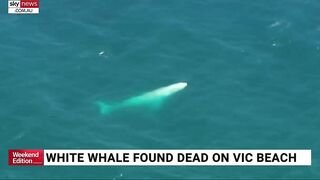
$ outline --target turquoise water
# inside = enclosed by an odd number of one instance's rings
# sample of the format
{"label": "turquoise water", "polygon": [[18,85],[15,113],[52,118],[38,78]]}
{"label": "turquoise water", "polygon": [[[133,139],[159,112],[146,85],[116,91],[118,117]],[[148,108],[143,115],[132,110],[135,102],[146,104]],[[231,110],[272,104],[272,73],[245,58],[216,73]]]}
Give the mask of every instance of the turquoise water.
{"label": "turquoise water", "polygon": [[[314,0],[253,1],[245,0],[113,0],[67,1],[58,0],[54,1],[41,1],[39,15],[7,15],[6,1],[0,2],[0,75],[1,79],[0,84],[0,178],[140,178],[258,178],[320,178],[320,110],[320,21],[319,17],[320,1]],[[311,148],[313,152],[311,167],[8,167],[7,162],[7,149],[40,149],[44,148],[104,149],[121,148],[172,148],[197,149],[206,148],[215,149],[268,148],[272,149],[295,148]],[[182,81],[188,82],[188,88],[169,98],[157,111],[144,108],[124,109],[106,117],[100,115],[93,102],[99,100],[117,102],[163,86]]]}

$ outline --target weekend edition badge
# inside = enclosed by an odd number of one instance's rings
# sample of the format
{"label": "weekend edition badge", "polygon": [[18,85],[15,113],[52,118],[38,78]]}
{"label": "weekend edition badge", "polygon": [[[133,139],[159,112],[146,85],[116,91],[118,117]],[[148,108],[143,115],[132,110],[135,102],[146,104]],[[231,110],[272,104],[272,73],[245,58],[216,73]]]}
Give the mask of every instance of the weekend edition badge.
{"label": "weekend edition badge", "polygon": [[8,14],[39,14],[39,0],[9,0],[8,3]]}

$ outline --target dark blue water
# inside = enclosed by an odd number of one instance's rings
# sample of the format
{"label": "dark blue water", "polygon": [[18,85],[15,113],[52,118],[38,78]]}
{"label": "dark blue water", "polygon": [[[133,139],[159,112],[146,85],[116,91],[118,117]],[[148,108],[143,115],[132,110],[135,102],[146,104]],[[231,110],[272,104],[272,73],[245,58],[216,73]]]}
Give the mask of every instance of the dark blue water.
{"label": "dark blue water", "polygon": [[[116,178],[175,178],[320,178],[320,121],[320,21],[319,17],[320,1],[314,0],[251,1],[247,0],[121,0],[57,1],[40,1],[40,15],[7,15],[6,1],[1,2],[0,15],[0,124],[0,178]],[[131,148],[179,148],[240,149],[256,148],[285,149],[290,148],[313,149],[312,166],[308,167],[8,167],[7,162],[7,149],[46,149],[50,148],[94,149]],[[97,100],[116,102],[163,86],[182,81],[188,82],[188,87],[170,98],[157,110],[138,108],[120,110],[106,117],[101,116],[93,103]]]}

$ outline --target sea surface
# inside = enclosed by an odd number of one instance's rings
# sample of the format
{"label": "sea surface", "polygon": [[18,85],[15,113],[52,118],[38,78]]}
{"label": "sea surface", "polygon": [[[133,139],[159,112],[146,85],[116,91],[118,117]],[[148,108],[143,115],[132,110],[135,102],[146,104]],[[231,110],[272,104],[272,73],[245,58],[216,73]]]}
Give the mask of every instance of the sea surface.
{"label": "sea surface", "polygon": [[[0,172],[0,178],[28,178],[35,179],[58,178],[88,179],[92,178],[123,179],[134,178],[139,179],[232,178],[320,178],[320,1],[316,0],[161,0],[92,0],[88,1],[40,0],[40,15],[7,15],[7,1],[1,1],[0,6]],[[70,149],[76,149],[219,149],[312,149],[312,166],[284,167],[218,167],[53,167],[8,167],[7,162],[7,149]],[[142,107],[120,109],[107,116],[102,116],[93,102],[100,100],[115,103],[158,88],[179,82],[188,82],[188,87],[170,97],[157,109]]]}

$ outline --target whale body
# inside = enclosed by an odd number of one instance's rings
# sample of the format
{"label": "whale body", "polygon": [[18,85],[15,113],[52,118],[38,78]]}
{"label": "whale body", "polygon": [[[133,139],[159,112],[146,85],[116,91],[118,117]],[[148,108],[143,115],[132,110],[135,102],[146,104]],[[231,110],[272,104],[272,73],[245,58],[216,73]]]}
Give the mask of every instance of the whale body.
{"label": "whale body", "polygon": [[185,82],[180,82],[171,85],[154,90],[138,96],[133,97],[116,104],[112,105],[110,105],[103,101],[97,101],[95,102],[98,106],[102,115],[105,115],[110,113],[115,110],[117,110],[123,108],[141,106],[157,107],[168,97],[174,94],[179,91],[183,90],[187,85],[187,83]]}

